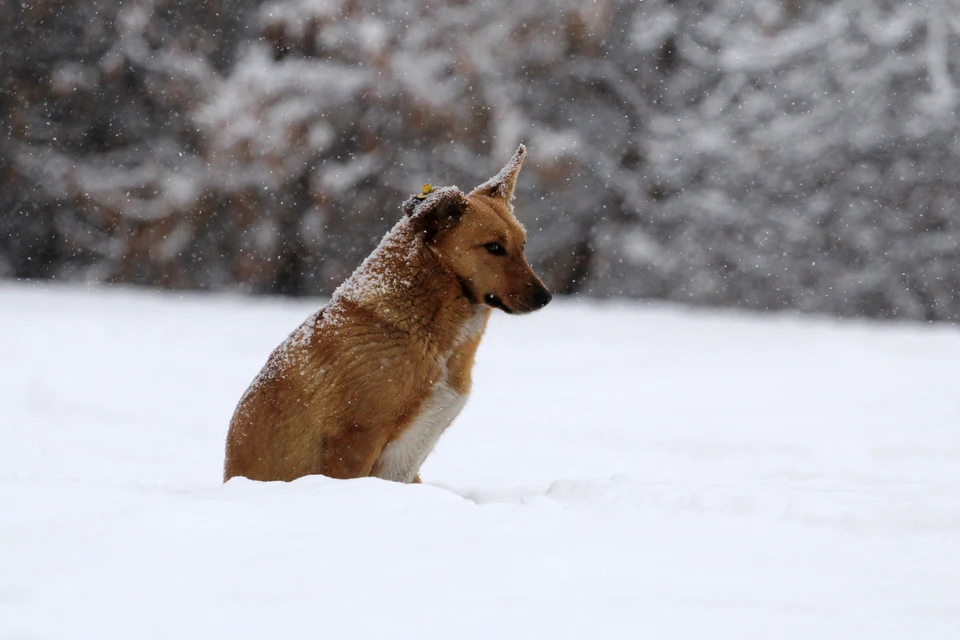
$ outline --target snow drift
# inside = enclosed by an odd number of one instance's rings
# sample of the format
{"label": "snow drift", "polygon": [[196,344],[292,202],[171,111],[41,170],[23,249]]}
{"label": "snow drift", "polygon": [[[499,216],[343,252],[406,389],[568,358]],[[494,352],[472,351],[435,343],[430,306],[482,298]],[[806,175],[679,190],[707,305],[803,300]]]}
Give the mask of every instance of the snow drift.
{"label": "snow drift", "polygon": [[479,353],[472,400],[423,467],[424,486],[310,477],[288,484],[220,480],[224,436],[233,406],[272,348],[320,303],[5,285],[0,296],[0,638],[252,638],[312,635],[333,638],[955,638],[960,630],[960,436],[955,385],[960,339],[954,329],[699,313],[639,305],[559,303],[528,319],[495,315]]}

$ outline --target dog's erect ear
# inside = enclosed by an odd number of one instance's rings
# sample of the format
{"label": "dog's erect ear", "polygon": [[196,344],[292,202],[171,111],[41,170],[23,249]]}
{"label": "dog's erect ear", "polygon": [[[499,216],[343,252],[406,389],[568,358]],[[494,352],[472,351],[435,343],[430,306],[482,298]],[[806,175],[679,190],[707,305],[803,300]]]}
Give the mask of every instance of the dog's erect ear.
{"label": "dog's erect ear", "polygon": [[512,157],[497,175],[474,189],[471,195],[483,195],[502,198],[509,202],[513,197],[516,181],[526,153],[525,147],[522,143]]}
{"label": "dog's erect ear", "polygon": [[415,227],[430,235],[455,227],[460,221],[468,203],[463,193],[455,187],[446,187],[433,191],[422,200],[415,196],[404,203],[403,210],[410,218]]}

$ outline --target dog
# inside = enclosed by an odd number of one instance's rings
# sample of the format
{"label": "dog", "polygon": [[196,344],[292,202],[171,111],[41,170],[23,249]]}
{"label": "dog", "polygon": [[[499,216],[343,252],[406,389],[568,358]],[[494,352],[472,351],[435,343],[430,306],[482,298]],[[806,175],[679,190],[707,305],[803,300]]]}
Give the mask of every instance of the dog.
{"label": "dog", "polygon": [[550,302],[552,296],[525,259],[526,232],[514,216],[512,203],[515,185],[526,151],[523,144],[496,176],[466,194],[454,186],[432,190],[429,185],[402,205],[403,216],[355,272],[335,291],[328,304],[310,317],[274,351],[235,409],[226,441],[224,481],[236,476],[263,481],[289,481],[314,473],[342,479],[371,476],[404,483],[419,482],[419,470],[435,443],[464,407],[470,391],[473,362],[492,308],[514,315],[536,311]]}

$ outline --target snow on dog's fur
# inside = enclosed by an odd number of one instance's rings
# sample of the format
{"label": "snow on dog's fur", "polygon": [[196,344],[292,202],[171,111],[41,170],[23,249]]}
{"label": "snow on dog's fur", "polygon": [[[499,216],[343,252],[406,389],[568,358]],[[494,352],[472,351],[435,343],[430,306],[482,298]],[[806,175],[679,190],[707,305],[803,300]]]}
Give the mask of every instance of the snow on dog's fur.
{"label": "snow on dog's fur", "polygon": [[472,365],[492,307],[511,313],[526,313],[547,305],[551,296],[524,258],[525,231],[513,215],[512,196],[525,151],[522,144],[508,164],[495,176],[466,195],[455,187],[442,188],[403,203],[404,216],[351,277],[335,292],[329,304],[309,318],[276,349],[240,401],[233,416],[226,443],[225,480],[238,475],[258,480],[291,480],[311,473],[344,478],[372,476],[403,482],[418,481],[418,470],[438,439],[463,408],[470,390]]}

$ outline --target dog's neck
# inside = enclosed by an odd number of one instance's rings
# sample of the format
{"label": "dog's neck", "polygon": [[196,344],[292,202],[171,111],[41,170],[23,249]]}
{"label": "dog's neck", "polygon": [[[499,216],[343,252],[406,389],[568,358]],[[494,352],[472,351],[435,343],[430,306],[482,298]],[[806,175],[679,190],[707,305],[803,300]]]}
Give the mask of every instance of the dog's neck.
{"label": "dog's neck", "polygon": [[489,307],[478,305],[465,295],[462,284],[456,276],[427,245],[423,236],[414,229],[408,218],[402,218],[383,239],[378,247],[335,293],[331,303],[341,300],[364,309],[390,325],[445,350],[455,345],[465,325],[479,314],[489,314]]}

